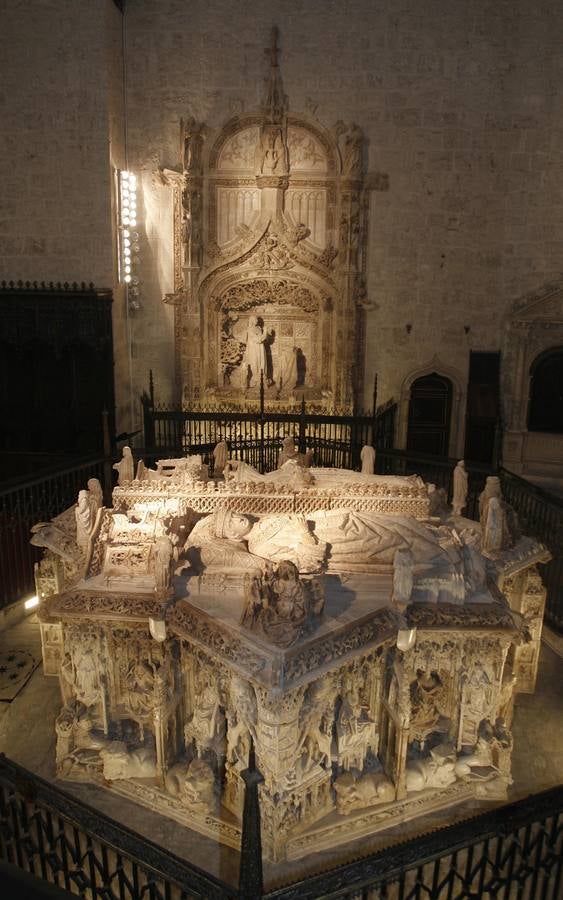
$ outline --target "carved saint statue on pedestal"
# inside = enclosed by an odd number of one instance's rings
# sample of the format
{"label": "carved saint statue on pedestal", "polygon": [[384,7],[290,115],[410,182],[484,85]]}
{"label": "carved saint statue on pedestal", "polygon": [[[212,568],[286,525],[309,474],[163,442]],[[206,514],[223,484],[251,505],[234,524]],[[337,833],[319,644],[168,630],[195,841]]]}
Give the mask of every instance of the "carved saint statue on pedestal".
{"label": "carved saint statue on pedestal", "polygon": [[272,337],[271,333],[266,332],[261,324],[257,316],[251,316],[249,319],[245,352],[243,358],[243,372],[251,371],[248,374],[248,387],[258,386],[260,382],[260,373],[264,372],[265,379],[267,377],[266,342]]}

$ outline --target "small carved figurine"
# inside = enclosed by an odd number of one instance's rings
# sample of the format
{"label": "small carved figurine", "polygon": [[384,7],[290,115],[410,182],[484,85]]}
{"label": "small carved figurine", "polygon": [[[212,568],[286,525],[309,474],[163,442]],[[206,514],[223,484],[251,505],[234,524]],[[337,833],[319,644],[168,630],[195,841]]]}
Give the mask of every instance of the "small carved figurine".
{"label": "small carved figurine", "polygon": [[286,560],[279,562],[275,571],[269,570],[262,576],[255,574],[247,576],[245,586],[245,606],[239,623],[250,630],[260,632],[273,643],[281,647],[287,647],[294,643],[302,634],[311,628],[314,622],[322,613],[324,606],[324,596],[320,583],[314,579],[306,582],[299,579],[299,571],[293,562]]}
{"label": "small carved figurine", "polygon": [[90,491],[84,490],[79,491],[77,506],[75,510],[76,530],[76,540],[78,545],[84,550],[87,548],[95,525],[95,514],[92,509],[89,492]]}
{"label": "small carved figurine", "polygon": [[103,491],[99,479],[93,477],[87,480],[87,486],[90,497],[91,506],[97,510],[103,507]]}
{"label": "small carved figurine", "polygon": [[122,459],[113,465],[113,467],[118,473],[118,485],[122,486],[134,480],[134,461],[130,447],[124,445],[122,452]]}
{"label": "small carved figurine", "polygon": [[363,445],[360,456],[362,465],[361,466],[361,472],[364,474],[368,474],[373,475],[375,471],[376,452],[373,446],[369,445]]}
{"label": "small carved figurine", "polygon": [[160,536],[155,543],[155,591],[167,591],[170,587],[174,561],[174,549],[171,540],[166,536]]}
{"label": "small carved figurine", "polygon": [[213,451],[214,465],[213,471],[215,475],[222,475],[228,459],[228,445],[224,440],[220,440],[216,445]]}
{"label": "small carved figurine", "polygon": [[400,548],[395,552],[393,560],[393,589],[392,602],[402,613],[409,604],[411,598],[413,586],[413,580],[414,558],[410,548]]}
{"label": "small carved figurine", "polygon": [[453,478],[453,494],[452,507],[454,515],[461,516],[462,512],[465,507],[467,502],[468,484],[468,474],[465,468],[464,460],[460,460],[454,469]]}

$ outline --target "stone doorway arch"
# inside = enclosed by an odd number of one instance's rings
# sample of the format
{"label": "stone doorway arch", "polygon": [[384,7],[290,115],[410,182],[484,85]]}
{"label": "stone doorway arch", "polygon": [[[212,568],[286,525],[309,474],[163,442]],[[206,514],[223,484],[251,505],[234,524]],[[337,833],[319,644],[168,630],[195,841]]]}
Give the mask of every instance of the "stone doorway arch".
{"label": "stone doorway arch", "polygon": [[447,456],[449,449],[453,387],[451,381],[445,376],[432,372],[415,380],[411,386],[410,394],[407,437],[407,450],[441,456]]}

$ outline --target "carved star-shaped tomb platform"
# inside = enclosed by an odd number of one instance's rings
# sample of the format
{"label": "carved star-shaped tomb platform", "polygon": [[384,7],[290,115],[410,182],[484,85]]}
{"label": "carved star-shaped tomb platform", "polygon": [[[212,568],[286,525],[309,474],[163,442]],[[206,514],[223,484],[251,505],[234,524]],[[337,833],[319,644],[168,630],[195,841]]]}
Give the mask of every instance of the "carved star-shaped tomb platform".
{"label": "carved star-shaped tomb platform", "polygon": [[245,602],[242,584],[225,580],[215,582],[195,576],[175,579],[177,602],[167,611],[167,630],[196,649],[200,649],[244,676],[269,688],[282,690],[317,678],[324,672],[341,666],[358,655],[396,643],[399,632],[405,633],[414,628],[425,630],[469,629],[473,631],[515,631],[515,623],[507,604],[492,584],[488,596],[464,605],[425,603],[411,604],[403,617],[391,604],[392,572],[375,575],[322,576],[318,579],[324,590],[325,603],[323,613],[310,631],[304,633],[289,647],[278,647],[262,633],[253,631],[240,624]]}

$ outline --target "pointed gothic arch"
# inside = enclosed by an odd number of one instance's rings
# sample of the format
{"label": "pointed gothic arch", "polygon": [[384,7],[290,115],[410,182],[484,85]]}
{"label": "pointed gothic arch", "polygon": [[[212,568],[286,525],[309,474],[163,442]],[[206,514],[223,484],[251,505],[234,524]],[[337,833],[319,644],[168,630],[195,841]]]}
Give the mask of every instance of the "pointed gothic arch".
{"label": "pointed gothic arch", "polygon": [[[460,457],[463,452],[464,430],[464,415],[466,399],[466,381],[459,371],[443,363],[439,357],[435,355],[428,364],[410,372],[403,382],[399,407],[397,444],[399,448],[407,449],[409,430],[409,415],[411,404],[412,391],[416,384],[426,379],[441,379],[444,384],[444,401],[447,407],[442,410],[446,415],[442,427],[442,433],[445,437],[444,443],[445,455],[452,457]],[[429,380],[427,384],[430,390],[432,386]]]}

